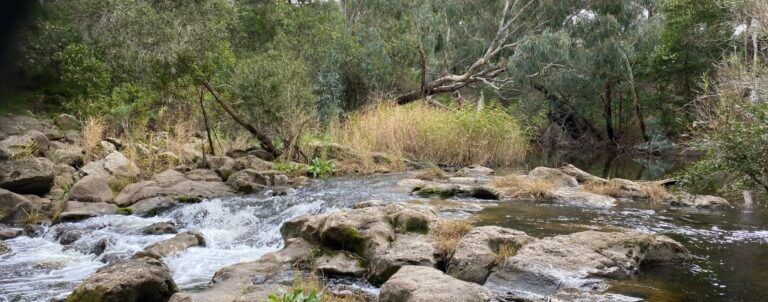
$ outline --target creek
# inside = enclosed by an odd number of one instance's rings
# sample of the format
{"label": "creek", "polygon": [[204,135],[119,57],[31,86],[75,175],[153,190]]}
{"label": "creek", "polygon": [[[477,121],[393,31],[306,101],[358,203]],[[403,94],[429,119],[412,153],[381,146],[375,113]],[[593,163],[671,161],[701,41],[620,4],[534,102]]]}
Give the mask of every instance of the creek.
{"label": "creek", "polygon": [[[179,225],[179,231],[198,230],[206,237],[206,247],[193,247],[182,253],[165,259],[172,271],[175,280],[182,290],[198,290],[206,286],[216,271],[230,264],[258,259],[264,254],[282,248],[279,224],[293,217],[349,208],[357,202],[374,199],[392,202],[417,200],[396,183],[413,174],[399,173],[361,177],[340,177],[316,181],[310,186],[298,189],[284,196],[271,196],[270,192],[247,196],[208,199],[196,204],[184,205],[154,217],[144,218],[133,216],[110,215],[46,227],[42,235],[34,238],[23,236],[5,241],[14,252],[0,257],[0,301],[48,301],[55,298],[64,298],[78,283],[107,262],[125,258],[155,242],[169,238],[174,235],[143,235],[141,229],[155,222],[174,221]],[[612,279],[609,291],[656,301],[763,301],[768,294],[768,220],[768,209],[709,211],[674,208],[637,202],[622,202],[612,209],[597,209],[561,206],[519,201],[492,202],[476,200],[461,201],[481,206],[469,211],[445,211],[442,215],[471,217],[479,225],[499,225],[520,230],[537,237],[571,233],[590,229],[609,230],[619,227],[668,235],[686,245],[696,257],[691,266],[650,268],[630,277]],[[566,160],[600,176],[651,179],[658,178],[682,164],[675,161],[662,162],[633,159],[598,160],[594,163],[611,163],[609,168],[572,159],[552,159],[543,155],[542,161],[531,160],[529,165],[557,165]],[[83,230],[84,235],[72,244],[65,246],[56,241],[56,233],[66,229]],[[99,257],[89,252],[105,239],[107,243]]]}

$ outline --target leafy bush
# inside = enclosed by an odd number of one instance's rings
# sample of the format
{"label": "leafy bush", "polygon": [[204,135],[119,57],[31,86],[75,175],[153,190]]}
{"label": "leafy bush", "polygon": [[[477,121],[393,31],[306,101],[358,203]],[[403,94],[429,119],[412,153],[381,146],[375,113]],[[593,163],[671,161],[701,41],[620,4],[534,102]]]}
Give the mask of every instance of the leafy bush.
{"label": "leafy bush", "polygon": [[320,158],[315,158],[311,161],[307,170],[309,175],[315,178],[328,176],[334,173],[335,169],[335,165],[331,162]]}

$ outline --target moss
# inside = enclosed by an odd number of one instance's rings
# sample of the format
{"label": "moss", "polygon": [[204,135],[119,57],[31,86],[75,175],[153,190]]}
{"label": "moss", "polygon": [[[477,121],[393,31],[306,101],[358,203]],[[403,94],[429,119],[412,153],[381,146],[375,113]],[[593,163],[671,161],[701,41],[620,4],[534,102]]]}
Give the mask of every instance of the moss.
{"label": "moss", "polygon": [[326,230],[321,236],[321,244],[331,249],[342,250],[361,255],[364,249],[366,240],[358,230],[352,227],[346,226],[342,226],[335,230]]}
{"label": "moss", "polygon": [[427,220],[416,217],[411,217],[405,220],[404,226],[406,232],[412,232],[422,234],[427,234],[429,231],[429,224]]}
{"label": "moss", "polygon": [[123,207],[124,208],[119,208],[116,210],[116,214],[123,215],[132,215],[133,212],[131,208]]}
{"label": "moss", "polygon": [[442,188],[434,186],[430,187],[427,187],[415,189],[415,193],[419,196],[425,198],[435,197],[436,196],[445,199],[453,197],[462,194],[462,190],[457,187]]}
{"label": "moss", "polygon": [[203,199],[198,196],[194,196],[180,195],[182,196],[177,196],[176,195],[175,200],[181,203],[198,203],[202,201],[202,200]]}

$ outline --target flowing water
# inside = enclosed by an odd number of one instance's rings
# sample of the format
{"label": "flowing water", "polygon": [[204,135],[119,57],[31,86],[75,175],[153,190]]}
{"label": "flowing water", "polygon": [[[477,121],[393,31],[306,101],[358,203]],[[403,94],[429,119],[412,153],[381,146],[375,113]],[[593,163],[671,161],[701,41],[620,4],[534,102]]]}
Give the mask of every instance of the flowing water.
{"label": "flowing water", "polygon": [[[197,204],[185,205],[155,217],[147,218],[113,215],[93,218],[79,222],[59,224],[46,229],[42,236],[34,238],[24,236],[5,241],[14,252],[0,257],[0,301],[45,301],[66,296],[79,282],[105,263],[126,257],[152,243],[169,238],[174,235],[142,235],[142,228],[159,221],[175,221],[183,230],[198,230],[205,236],[207,247],[192,247],[179,255],[165,259],[172,270],[175,281],[182,289],[195,290],[206,285],[215,271],[229,264],[258,259],[262,254],[280,249],[282,242],[279,232],[281,222],[299,215],[332,211],[347,208],[360,201],[375,199],[397,202],[415,200],[397,182],[409,174],[390,174],[365,177],[347,177],[316,181],[313,185],[290,192],[287,196],[272,196],[268,193],[250,196],[210,199]],[[768,223],[768,209],[716,211],[677,209],[625,201],[613,209],[590,209],[512,201],[493,204],[476,200],[467,201],[485,206],[472,214],[479,224],[490,224],[511,227],[539,237],[570,233],[590,229],[609,230],[620,227],[669,235],[685,244],[697,258],[691,266],[664,268],[650,268],[632,277],[612,279],[610,291],[657,301],[763,301],[768,295]],[[667,171],[680,165],[667,163],[661,168],[647,168],[648,161],[631,160],[632,165],[644,167],[639,172],[616,160],[607,161],[613,165],[608,169],[572,162],[599,175],[601,170],[626,178],[659,178],[659,170]],[[72,229],[84,230],[85,235],[70,245],[64,247],[55,241],[56,233]],[[93,248],[106,242],[106,248],[99,256],[89,253]],[[561,163],[551,161],[549,166]]]}

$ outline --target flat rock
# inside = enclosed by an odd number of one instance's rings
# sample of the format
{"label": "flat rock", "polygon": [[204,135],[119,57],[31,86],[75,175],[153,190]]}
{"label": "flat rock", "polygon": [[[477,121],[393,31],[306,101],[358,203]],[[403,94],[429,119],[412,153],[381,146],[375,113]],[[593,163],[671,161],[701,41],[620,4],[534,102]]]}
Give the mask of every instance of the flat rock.
{"label": "flat rock", "polygon": [[537,167],[528,173],[528,178],[542,180],[552,184],[556,187],[578,187],[578,181],[573,177],[565,173],[558,169],[543,167]]}
{"label": "flat rock", "polygon": [[115,214],[118,208],[116,205],[102,202],[90,202],[68,201],[66,204],[65,210],[58,216],[65,221],[80,220],[92,217],[111,214]]}
{"label": "flat rock", "polygon": [[133,215],[144,217],[148,217],[155,216],[178,205],[178,202],[172,198],[166,197],[154,197],[141,200],[133,204],[129,207]]}
{"label": "flat rock", "polygon": [[372,261],[369,274],[367,277],[370,282],[374,284],[382,284],[404,266],[413,265],[432,267],[436,266],[440,252],[426,235],[408,234],[406,235],[398,235],[388,250],[384,253],[375,257]]}
{"label": "flat rock", "polygon": [[595,275],[626,275],[639,270],[641,265],[653,265],[679,263],[687,262],[691,256],[687,249],[679,243],[665,236],[636,232],[605,232],[587,231],[573,234],[549,237],[526,244],[514,255],[507,258],[488,277],[486,285],[499,286],[515,291],[528,292],[541,295],[551,295],[561,289],[571,288],[590,291],[606,290],[607,286]]}
{"label": "flat rock", "polygon": [[459,280],[452,277],[434,268],[422,266],[404,266],[381,287],[379,297],[379,302],[452,302],[456,301],[477,302],[489,301],[491,296],[487,289],[477,284]]}
{"label": "flat rock", "polygon": [[566,187],[562,187],[552,191],[552,196],[551,201],[555,203],[573,206],[585,207],[604,208],[613,207],[616,202],[615,198],[584,191],[576,188]]}
{"label": "flat rock", "polygon": [[207,169],[195,169],[185,173],[185,176],[189,179],[195,181],[202,181],[221,182],[223,181],[219,175],[215,171]]}
{"label": "flat rock", "polygon": [[690,194],[686,192],[677,193],[672,199],[671,205],[675,206],[692,207],[707,209],[717,209],[732,208],[731,204],[725,199],[720,197],[708,195],[702,195]]}
{"label": "flat rock", "polygon": [[0,240],[6,240],[15,238],[21,235],[22,235],[23,231],[22,229],[16,228],[4,228],[0,229]]}
{"label": "flat rock", "polygon": [[0,141],[0,160],[7,160],[17,158],[20,156],[30,156],[34,157],[43,155],[48,149],[50,144],[48,138],[43,133],[33,130],[31,130],[22,135],[12,135]]}

